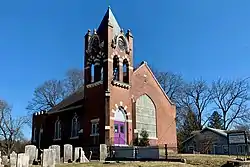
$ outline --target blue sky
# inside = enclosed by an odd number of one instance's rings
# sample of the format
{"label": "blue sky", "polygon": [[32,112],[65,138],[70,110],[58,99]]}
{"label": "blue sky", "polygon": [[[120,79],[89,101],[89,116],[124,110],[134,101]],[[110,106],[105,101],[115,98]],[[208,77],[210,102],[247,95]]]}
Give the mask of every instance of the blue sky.
{"label": "blue sky", "polygon": [[[161,70],[174,72],[182,74],[186,80],[202,77],[210,83],[214,79],[221,77],[231,79],[249,76],[250,48],[250,12],[249,8],[250,4],[250,0],[243,0],[239,1],[233,0],[160,0],[155,1],[149,0],[108,0],[114,14],[122,28],[126,29],[130,28],[134,36],[134,59],[136,64],[144,60]],[[45,0],[41,1],[31,0],[15,0],[3,1],[0,2],[0,74],[1,78],[0,87],[0,98],[8,101],[13,107],[13,112],[17,115],[22,115],[26,114],[25,108],[28,102],[32,97],[34,89],[46,80],[55,78],[59,79],[63,77],[68,68],[83,68],[83,39],[87,30],[97,28],[107,9],[107,0]],[[28,128],[24,133],[28,138],[31,132]]]}

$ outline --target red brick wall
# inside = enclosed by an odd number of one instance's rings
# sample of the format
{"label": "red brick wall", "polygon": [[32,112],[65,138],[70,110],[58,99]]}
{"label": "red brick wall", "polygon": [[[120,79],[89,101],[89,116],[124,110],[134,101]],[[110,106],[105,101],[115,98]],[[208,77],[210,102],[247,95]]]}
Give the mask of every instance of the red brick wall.
{"label": "red brick wall", "polygon": [[[35,123],[36,127],[40,127],[42,123],[43,127],[43,132],[41,142],[41,148],[48,148],[50,145],[55,144],[63,146],[63,144],[71,144],[74,146],[82,146],[85,144],[82,142],[80,142],[82,139],[84,137],[84,140],[90,140],[86,137],[90,136],[81,136],[80,135],[79,139],[70,139],[71,135],[71,122],[74,115],[76,113],[78,117],[81,122],[81,128],[86,127],[89,125],[85,123],[80,120],[85,117],[84,112],[84,107],[76,109],[62,112],[51,114],[46,114],[35,116]],[[61,135],[61,140],[54,140],[55,120],[56,122],[58,116],[61,121],[61,125],[62,131],[61,130],[62,137]],[[38,146],[38,133],[37,136],[37,140],[34,144]]]}
{"label": "red brick wall", "polygon": [[[106,67],[107,73],[107,77],[105,81],[107,85],[107,88],[110,92],[110,105],[109,103],[110,111],[110,117],[114,117],[114,114],[111,109],[116,110],[116,103],[119,107],[121,101],[124,108],[126,105],[126,113],[130,113],[127,117],[128,120],[132,120],[132,113],[131,92],[131,88],[124,88],[111,84],[113,79],[113,56],[118,55],[120,64],[119,69],[119,82],[123,83],[123,65],[122,67],[123,59],[126,57],[129,62],[129,66],[132,67],[133,65],[133,37],[128,34],[126,34],[126,38],[127,38],[129,45],[130,51],[131,52],[127,53],[123,51],[122,52],[117,48],[112,48],[111,46],[112,40],[114,40],[112,27],[108,26],[107,43],[109,44],[107,52],[108,58],[107,69]],[[127,125],[127,144],[130,144],[132,140],[132,122],[128,122]],[[113,138],[114,136],[114,120],[110,119],[110,123],[109,138]],[[132,77],[133,69],[129,68],[129,84],[131,87],[132,83]]]}
{"label": "red brick wall", "polygon": [[[112,87],[111,88],[110,108],[110,116],[113,117],[114,117],[114,114],[111,109],[116,110],[116,103],[119,107],[120,106],[120,102],[122,102],[122,106],[124,107],[127,106],[126,110],[126,114],[130,113],[130,115],[128,115],[128,120],[132,120],[132,108],[131,99],[130,90],[129,90],[115,86],[114,86]],[[128,125],[127,129],[128,134],[127,143],[129,144],[132,140],[132,122],[129,122]],[[114,124],[114,120],[110,120],[110,126],[111,126],[110,130],[110,134],[111,138],[114,137],[114,130],[113,128]]]}
{"label": "red brick wall", "polygon": [[[89,136],[91,133],[91,129],[92,123],[90,122],[92,119],[96,119],[99,118],[99,131],[100,137],[99,139],[100,143],[105,143],[105,134],[104,136],[105,130],[105,111],[104,98],[104,94],[103,85],[98,85],[98,86],[90,88],[86,88],[85,91],[84,114],[85,113],[84,119],[83,117],[81,121],[84,122],[85,125],[84,130],[84,136]],[[90,137],[91,140],[94,137]],[[88,141],[91,142],[93,141]]]}
{"label": "red brick wall", "polygon": [[141,95],[146,94],[152,99],[156,107],[157,131],[158,144],[168,144],[169,147],[175,147],[177,146],[176,125],[175,119],[176,115],[176,110],[175,105],[171,104],[170,102],[161,89],[153,77],[152,73],[148,66],[145,64],[143,64],[135,71],[133,75],[132,86],[132,95],[134,96],[135,102]]}

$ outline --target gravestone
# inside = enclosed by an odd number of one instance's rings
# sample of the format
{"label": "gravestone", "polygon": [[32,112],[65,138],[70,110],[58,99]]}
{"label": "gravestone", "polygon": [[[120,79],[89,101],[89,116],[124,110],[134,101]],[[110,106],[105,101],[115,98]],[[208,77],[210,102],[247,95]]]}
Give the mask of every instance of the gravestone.
{"label": "gravestone", "polygon": [[76,162],[80,157],[82,149],[82,147],[76,147],[74,151],[74,161]]}
{"label": "gravestone", "polygon": [[53,149],[55,152],[55,163],[58,164],[60,163],[60,146],[58,145],[53,145],[49,147],[49,149]]}
{"label": "gravestone", "polygon": [[107,145],[105,144],[100,144],[100,161],[105,161],[105,160],[107,157]]}
{"label": "gravestone", "polygon": [[65,144],[64,147],[64,163],[67,163],[70,159],[72,162],[72,145],[68,144]]}
{"label": "gravestone", "polygon": [[1,150],[0,153],[0,167],[3,167],[4,165],[3,166],[2,161]]}
{"label": "gravestone", "polygon": [[16,153],[13,151],[10,155],[10,167],[16,167],[17,161],[17,153]]}
{"label": "gravestone", "polygon": [[2,159],[1,150],[0,153],[0,166],[2,163]]}
{"label": "gravestone", "polygon": [[29,164],[32,164],[34,160],[37,160],[37,156],[38,152],[37,154],[37,149],[35,145],[26,145],[25,148],[25,154],[29,156]]}
{"label": "gravestone", "polygon": [[43,153],[42,162],[42,167],[55,167],[55,150],[53,149],[44,149]]}
{"label": "gravestone", "polygon": [[82,148],[80,156],[80,163],[82,163],[89,162],[89,161],[85,155],[85,153]]}
{"label": "gravestone", "polygon": [[25,153],[21,153],[17,155],[17,167],[28,167],[29,165],[29,155],[26,155]]}
{"label": "gravestone", "polygon": [[2,156],[2,164],[4,165],[8,165],[9,161],[8,156]]}

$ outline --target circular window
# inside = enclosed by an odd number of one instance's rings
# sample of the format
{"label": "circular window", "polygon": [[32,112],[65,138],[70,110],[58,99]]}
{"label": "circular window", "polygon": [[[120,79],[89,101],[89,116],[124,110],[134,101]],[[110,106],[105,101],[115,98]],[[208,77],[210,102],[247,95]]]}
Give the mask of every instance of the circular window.
{"label": "circular window", "polygon": [[126,48],[126,44],[123,38],[121,37],[119,37],[118,42],[118,46],[120,50],[124,51]]}

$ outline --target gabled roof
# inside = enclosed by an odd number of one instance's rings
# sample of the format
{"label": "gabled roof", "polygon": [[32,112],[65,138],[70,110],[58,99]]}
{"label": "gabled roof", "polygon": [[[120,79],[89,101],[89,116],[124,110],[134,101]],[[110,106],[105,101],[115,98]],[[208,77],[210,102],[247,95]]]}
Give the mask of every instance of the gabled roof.
{"label": "gabled roof", "polygon": [[193,131],[192,130],[191,135],[194,135],[200,133],[200,130],[196,130],[198,131]]}
{"label": "gabled roof", "polygon": [[203,128],[203,129],[199,131],[195,131],[191,133],[194,134],[188,138],[184,141],[181,143],[184,143],[188,141],[194,137],[198,134],[199,134],[205,131],[206,130],[208,130],[218,134],[219,135],[226,137],[227,137],[227,131],[225,130],[218,129],[207,127]]}
{"label": "gabled roof", "polygon": [[207,127],[203,128],[202,131],[203,131],[207,129],[221,135],[227,137],[227,131],[225,130],[218,129]]}
{"label": "gabled roof", "polygon": [[[218,129],[207,127],[204,128],[200,131],[197,133],[197,131],[193,131],[196,133],[193,133],[193,135],[181,143],[184,143],[188,141],[194,137],[199,133],[201,133],[205,131],[205,130],[209,130],[222,136],[227,138],[227,134],[229,133],[236,132],[241,132],[243,131],[235,130],[224,130]],[[250,143],[250,140],[247,139],[247,142]]]}
{"label": "gabled roof", "polygon": [[166,98],[170,103],[171,105],[175,105],[170,99],[167,95],[158,81],[150,68],[145,61],[143,61],[140,66],[136,69],[134,71],[135,74],[141,67],[145,66],[148,70],[152,76],[159,87]]}
{"label": "gabled roof", "polygon": [[80,89],[79,87],[79,90],[72,94],[67,97],[55,106],[50,110],[47,112],[52,112],[57,111],[66,107],[76,102],[84,99],[84,87],[83,85]]}
{"label": "gabled roof", "polygon": [[118,35],[120,33],[121,29],[111,9],[109,5],[108,9],[105,14],[102,20],[100,25],[99,26],[97,30],[97,32],[101,31],[107,27],[108,27],[109,24],[113,26],[113,36]]}

